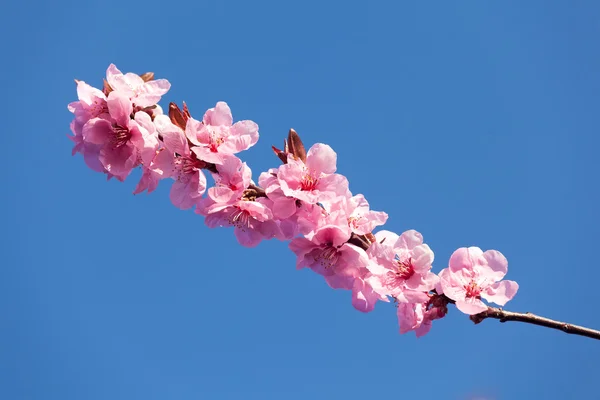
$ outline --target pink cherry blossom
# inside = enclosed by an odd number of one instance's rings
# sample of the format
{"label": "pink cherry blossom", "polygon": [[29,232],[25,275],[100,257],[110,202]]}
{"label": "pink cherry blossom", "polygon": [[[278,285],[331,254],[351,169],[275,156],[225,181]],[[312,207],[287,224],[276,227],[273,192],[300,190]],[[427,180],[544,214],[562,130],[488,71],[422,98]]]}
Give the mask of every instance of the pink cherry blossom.
{"label": "pink cherry blossom", "polygon": [[201,160],[219,165],[223,163],[226,156],[234,154],[247,149],[254,145],[258,140],[259,136],[258,129],[258,125],[252,121],[246,120],[233,123],[231,111],[226,102],[218,102],[214,108],[208,110],[205,114],[202,122],[189,118],[187,123],[186,132],[188,139],[192,142],[194,146],[192,150]]}
{"label": "pink cherry blossom", "polygon": [[[149,167],[143,166],[142,176],[135,189],[133,194],[138,194],[147,191],[147,193],[152,193],[158,186],[159,182],[164,176],[162,172],[157,168],[153,161]],[[164,148],[159,151],[165,150]]]}
{"label": "pink cherry blossom", "polygon": [[196,209],[196,213],[205,216],[205,224],[210,228],[232,226],[234,227],[234,233],[239,243],[246,247],[256,247],[262,240],[276,238],[280,236],[279,229],[276,223],[272,218],[272,213],[270,208],[272,204],[269,199],[263,197],[254,199],[250,199],[242,195],[241,197],[222,203],[214,201],[210,196],[205,198],[200,201]]}
{"label": "pink cherry blossom", "polygon": [[82,129],[83,140],[88,143],[100,146],[99,159],[106,170],[112,175],[123,181],[134,167],[144,162],[149,164],[158,146],[158,141],[150,118],[146,113],[138,112],[133,120],[129,117],[133,111],[133,107],[130,101],[123,95],[117,92],[111,92],[108,97],[107,104],[109,112],[108,119],[104,117],[93,118],[85,123]]}
{"label": "pink cherry blossom", "polygon": [[281,189],[277,176],[279,169],[274,168],[262,173],[259,177],[259,184],[265,191],[267,195],[273,202],[273,213],[275,218],[279,220],[287,219],[293,216],[296,212],[300,205],[296,198],[286,196]]}
{"label": "pink cherry blossom", "polygon": [[353,232],[359,235],[364,235],[372,232],[375,227],[383,225],[387,221],[388,215],[384,212],[370,211],[369,204],[361,193],[350,198],[342,197],[343,201],[342,203],[346,208],[345,212],[347,216],[349,226],[350,226]]}
{"label": "pink cherry blossom", "polygon": [[400,328],[399,330],[401,334],[411,331],[415,331],[417,337],[423,336],[429,332],[432,325],[432,321],[425,318],[426,311],[426,305],[422,303],[399,303],[397,306],[397,316]]}
{"label": "pink cherry blossom", "polygon": [[205,191],[207,185],[206,178],[202,170],[206,166],[205,162],[198,160],[194,153],[190,150],[185,133],[177,126],[173,124],[167,116],[163,115],[155,117],[154,123],[162,138],[164,149],[157,154],[152,163],[152,168],[157,174],[163,178],[172,177],[175,181],[171,188],[170,195],[170,199],[175,206],[182,209],[188,209],[194,206],[198,202]]}
{"label": "pink cherry blossom", "polygon": [[442,296],[435,294],[431,294],[425,302],[409,303],[398,303],[397,315],[400,328],[400,333],[403,334],[414,330],[418,338],[428,333],[434,320],[440,319],[447,315],[447,310],[448,299]]}
{"label": "pink cherry blossom", "polygon": [[352,305],[359,311],[367,313],[373,310],[377,301],[389,302],[389,299],[384,295],[382,295],[375,290],[371,285],[372,280],[370,280],[368,276],[371,274],[366,273],[366,277],[358,277],[354,280],[354,284],[352,290]]}
{"label": "pink cherry blossom", "polygon": [[108,113],[107,98],[105,94],[100,90],[89,85],[83,81],[77,81],[77,92],[79,100],[71,103],[68,106],[69,111],[73,113],[78,123],[82,126],[90,119],[100,117]]}
{"label": "pink cherry blossom", "polygon": [[159,102],[161,98],[170,88],[170,83],[165,79],[159,79],[146,82],[138,75],[134,73],[128,73],[124,74],[112,63],[108,68],[106,74],[108,83],[114,91],[119,92],[131,100],[132,103],[141,108],[150,107]]}
{"label": "pink cherry blossom", "polygon": [[518,284],[513,281],[502,281],[507,271],[508,263],[505,257],[499,252],[495,250],[489,250],[484,252],[478,247],[458,248],[452,255],[449,262],[449,267],[440,272],[441,284],[441,289],[446,296],[455,301],[458,309],[464,313],[471,315],[486,311],[488,307],[481,301],[481,297],[502,306],[514,297],[518,289]]}
{"label": "pink cherry blossom", "polygon": [[337,156],[330,146],[318,143],[312,146],[307,153],[306,164],[301,160],[288,156],[287,163],[279,167],[278,174],[278,180],[282,191],[284,195],[312,204],[338,196],[348,196],[348,180],[343,176],[335,173]]}
{"label": "pink cherry blossom", "polygon": [[215,202],[224,203],[235,197],[240,197],[245,189],[247,189],[251,183],[251,169],[236,156],[231,155],[224,157],[223,164],[215,166],[218,173],[212,173],[215,181],[215,186],[209,189],[208,194]]}
{"label": "pink cherry blossom", "polygon": [[307,267],[324,277],[331,288],[353,289],[355,278],[363,275],[366,271],[366,267],[369,262],[367,254],[360,248],[347,242],[350,236],[347,230],[334,225],[328,225],[320,228],[310,240],[304,237],[296,238],[290,242],[289,247],[297,255],[297,269]]}
{"label": "pink cherry blossom", "polygon": [[[386,222],[388,217],[386,213],[373,211],[369,210],[369,204],[363,195],[359,194],[351,197],[351,193],[347,190],[343,195],[327,198],[317,203],[325,213],[320,213],[334,219],[341,218],[345,219],[352,232],[358,235],[364,235],[372,232],[375,227],[382,225]],[[320,221],[314,221],[317,223]]]}
{"label": "pink cherry blossom", "polygon": [[430,271],[435,256],[428,245],[423,243],[423,236],[415,230],[409,230],[399,236],[391,231],[380,231],[375,234],[376,242],[369,247],[368,254],[375,261],[369,264],[369,270],[374,275],[373,281],[378,279],[379,283],[372,282],[372,286],[381,294],[391,296],[402,302],[421,302],[427,299],[426,293],[435,288],[438,278],[435,274]]}

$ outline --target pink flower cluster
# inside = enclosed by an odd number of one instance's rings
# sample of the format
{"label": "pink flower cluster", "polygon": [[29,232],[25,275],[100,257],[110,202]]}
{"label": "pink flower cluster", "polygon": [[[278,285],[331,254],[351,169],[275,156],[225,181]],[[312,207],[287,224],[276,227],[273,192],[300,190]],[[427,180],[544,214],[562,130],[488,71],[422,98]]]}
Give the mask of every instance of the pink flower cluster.
{"label": "pink flower cluster", "polygon": [[[329,145],[317,143],[307,151],[296,132],[291,129],[282,149],[272,148],[283,164],[260,174],[257,185],[252,179],[251,169],[235,155],[257,143],[259,135],[257,124],[251,121],[234,122],[227,103],[220,102],[206,112],[201,120],[194,119],[184,103],[183,110],[171,102],[167,116],[157,104],[171,86],[165,79],[154,80],[154,74],[123,74],[111,64],[102,90],[94,88],[82,81],[76,81],[79,100],[68,105],[75,117],[71,124],[73,153],[81,153],[90,168],[123,182],[135,167],[142,167],[142,176],[133,193],[152,192],[163,178],[174,180],[170,193],[171,202],[180,209],[194,208],[208,227],[231,226],[240,245],[251,247],[271,238],[287,241],[297,257],[296,268],[308,268],[320,275],[331,288],[351,291],[352,304],[358,311],[371,312],[378,301],[396,303],[401,334],[412,330],[420,337],[429,331],[433,321],[446,316],[449,304],[455,304],[460,311],[472,315],[488,310],[482,299],[502,305],[514,297],[518,289],[517,282],[502,280],[507,271],[507,259],[496,250],[481,251],[478,247],[458,248],[450,258],[449,266],[437,275],[431,271],[435,255],[418,231],[409,230],[399,235],[387,230],[373,231],[385,224],[387,213],[372,210],[364,195],[350,193],[347,177],[336,173],[337,155]],[[206,173],[211,176],[214,184],[208,189]]]}

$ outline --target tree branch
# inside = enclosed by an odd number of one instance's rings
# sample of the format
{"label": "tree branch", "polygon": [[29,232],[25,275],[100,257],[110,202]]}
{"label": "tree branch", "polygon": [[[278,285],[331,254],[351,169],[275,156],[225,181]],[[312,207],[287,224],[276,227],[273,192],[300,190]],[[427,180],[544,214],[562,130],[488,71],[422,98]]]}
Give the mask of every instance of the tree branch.
{"label": "tree branch", "polygon": [[530,313],[517,313],[503,310],[500,308],[489,307],[487,311],[471,316],[470,319],[476,324],[477,324],[488,318],[498,319],[502,323],[509,321],[514,321],[527,323],[542,326],[549,328],[560,330],[568,334],[578,335],[600,340],[600,331],[564,322],[557,321]]}

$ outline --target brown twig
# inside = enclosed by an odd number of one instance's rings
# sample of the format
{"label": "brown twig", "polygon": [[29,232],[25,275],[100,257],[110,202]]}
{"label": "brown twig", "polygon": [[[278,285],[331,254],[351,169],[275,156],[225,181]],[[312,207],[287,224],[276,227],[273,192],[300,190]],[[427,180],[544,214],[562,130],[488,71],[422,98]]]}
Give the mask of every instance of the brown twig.
{"label": "brown twig", "polygon": [[489,307],[487,311],[471,316],[470,319],[476,324],[477,324],[488,318],[498,319],[502,323],[509,321],[514,321],[527,323],[546,327],[548,328],[560,330],[568,334],[578,335],[600,340],[600,331],[568,323],[557,321],[530,313],[519,313],[507,311],[500,308]]}

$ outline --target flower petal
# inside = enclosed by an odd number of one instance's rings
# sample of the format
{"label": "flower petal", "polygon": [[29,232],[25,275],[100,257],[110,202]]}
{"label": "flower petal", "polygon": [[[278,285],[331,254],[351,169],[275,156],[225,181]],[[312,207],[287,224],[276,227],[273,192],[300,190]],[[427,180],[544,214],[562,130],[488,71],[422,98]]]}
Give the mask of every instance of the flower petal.
{"label": "flower petal", "polygon": [[336,170],[337,155],[336,154],[331,147],[325,144],[317,143],[310,148],[307,155],[306,165],[311,172],[329,174],[333,174]]}
{"label": "flower petal", "polygon": [[208,125],[217,126],[222,125],[227,126],[231,126],[233,121],[232,114],[230,109],[227,103],[221,101],[217,103],[215,107],[208,110],[206,112],[203,119],[203,122]]}
{"label": "flower petal", "polygon": [[486,311],[488,308],[482,301],[476,298],[472,297],[464,300],[456,301],[456,307],[462,312],[469,315],[474,315]]}
{"label": "flower petal", "polygon": [[499,281],[506,275],[508,267],[508,262],[504,255],[500,252],[495,250],[488,250],[482,254],[487,263],[487,267],[482,268],[491,270],[487,275],[493,275],[495,281]]}
{"label": "flower petal", "polygon": [[117,124],[124,128],[128,127],[128,123],[131,118],[130,117],[133,110],[133,106],[131,102],[127,96],[119,92],[114,91],[109,94],[107,101],[108,108],[110,116],[115,120]]}
{"label": "flower petal", "polygon": [[483,253],[481,249],[477,247],[470,247],[468,248],[464,247],[456,250],[451,256],[449,262],[449,268],[453,271],[457,271],[461,269],[467,269],[472,270],[474,266],[479,265],[485,265],[485,260],[483,257]]}
{"label": "flower petal", "polygon": [[492,302],[502,306],[504,305],[515,296],[518,290],[519,286],[517,282],[507,280],[505,281],[498,282],[491,286],[481,293],[481,296],[489,302]]}

